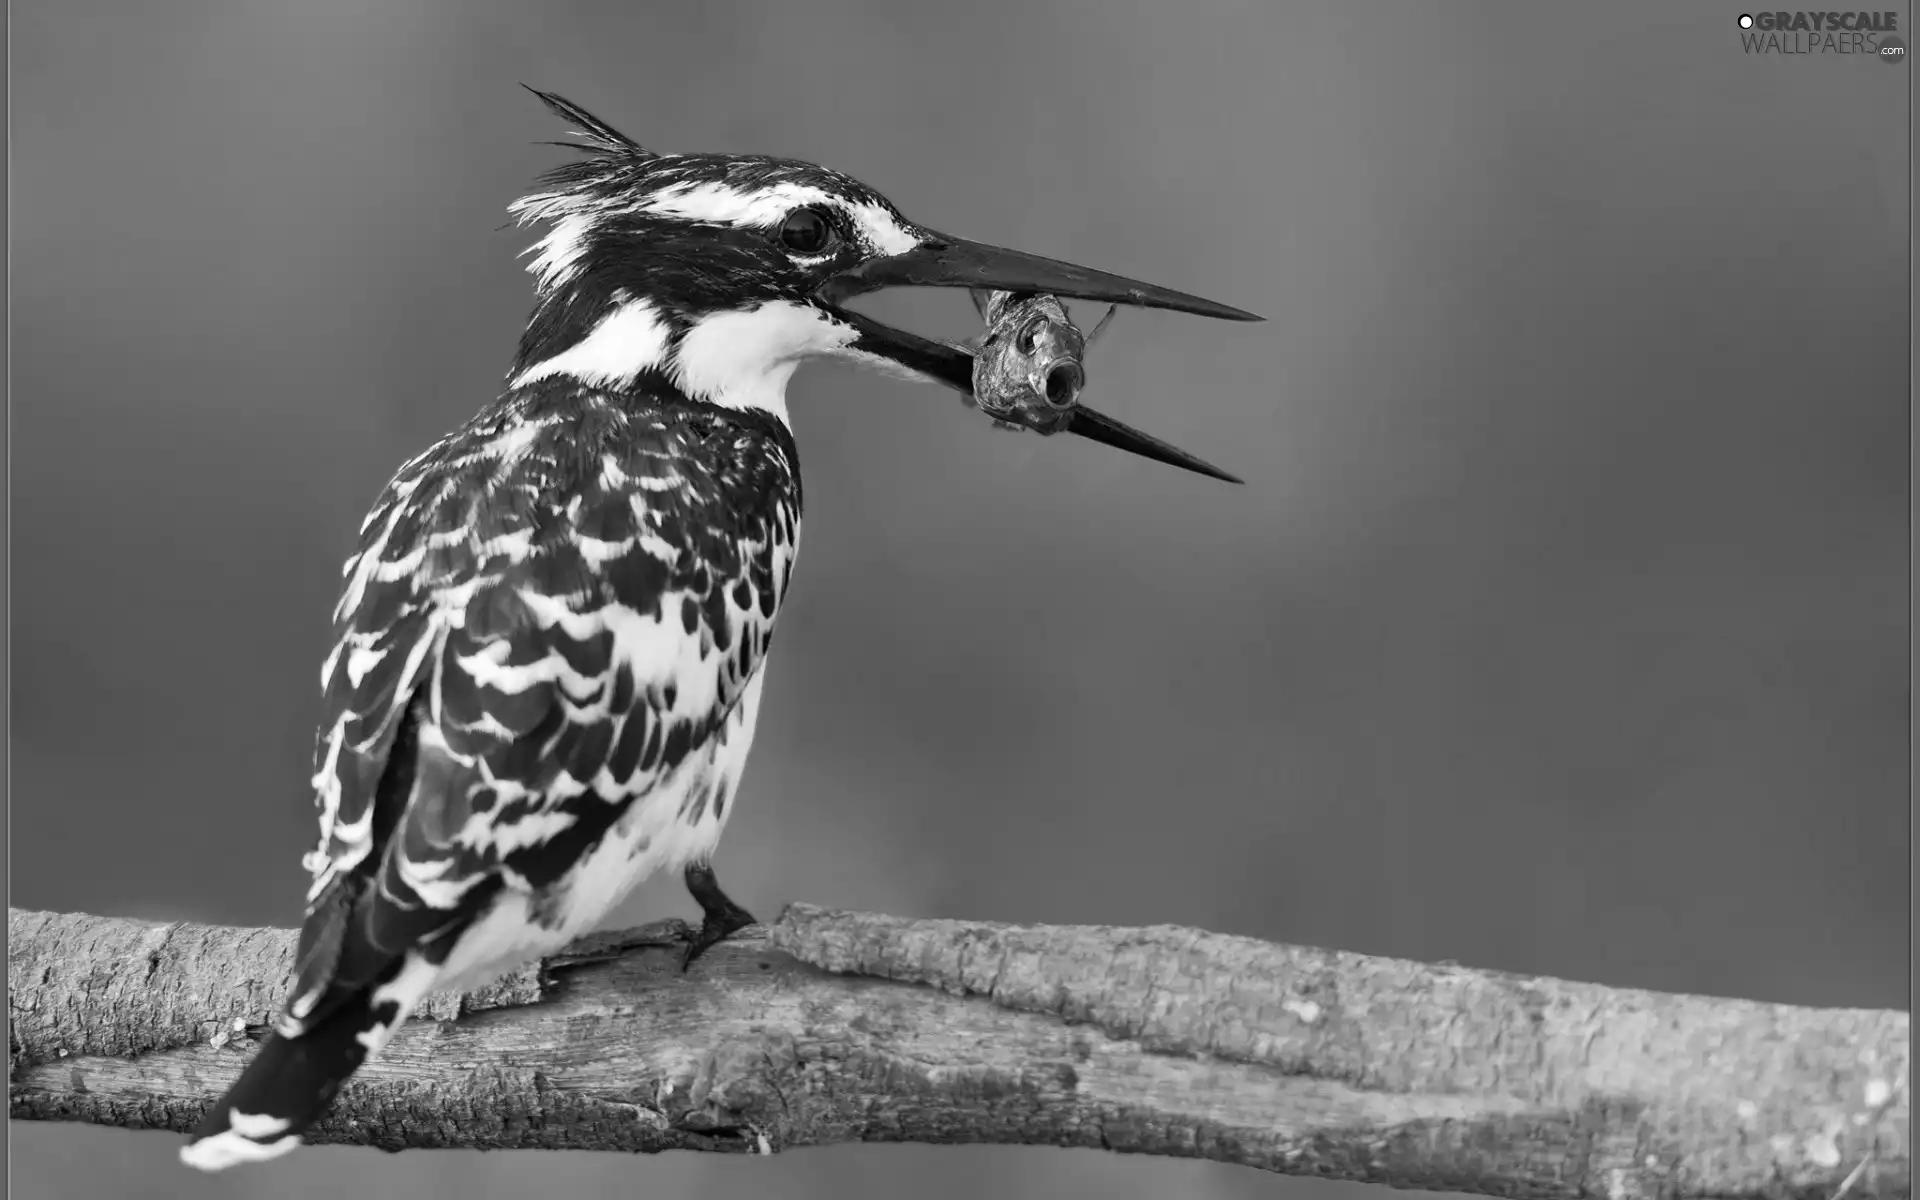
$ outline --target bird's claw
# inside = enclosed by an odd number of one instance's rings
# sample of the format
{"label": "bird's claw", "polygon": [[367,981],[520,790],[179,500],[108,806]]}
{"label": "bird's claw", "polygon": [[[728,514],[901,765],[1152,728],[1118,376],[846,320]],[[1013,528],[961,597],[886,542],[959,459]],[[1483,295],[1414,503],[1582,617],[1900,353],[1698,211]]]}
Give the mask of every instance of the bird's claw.
{"label": "bird's claw", "polygon": [[685,879],[689,891],[700,905],[704,914],[703,925],[689,933],[681,964],[683,973],[707,951],[735,933],[757,923],[752,915],[726,895],[709,865],[697,864],[686,868]]}
{"label": "bird's claw", "polygon": [[755,924],[754,918],[743,910],[735,908],[733,915],[723,920],[716,920],[710,916],[697,930],[690,929],[681,963],[682,973],[686,972],[696,960],[713,947],[739,931]]}

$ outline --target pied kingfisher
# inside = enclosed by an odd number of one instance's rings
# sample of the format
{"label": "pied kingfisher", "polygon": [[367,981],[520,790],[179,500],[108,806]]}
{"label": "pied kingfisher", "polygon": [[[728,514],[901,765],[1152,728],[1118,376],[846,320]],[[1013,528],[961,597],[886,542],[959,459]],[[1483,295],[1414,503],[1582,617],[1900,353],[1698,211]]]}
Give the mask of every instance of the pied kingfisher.
{"label": "pied kingfisher", "polygon": [[[334,615],[313,781],[320,821],[293,986],[268,1039],[181,1151],[183,1162],[209,1171],[290,1151],[350,1077],[431,990],[470,988],[584,935],[645,876],[679,869],[706,916],[682,963],[752,921],[720,888],[709,864],[736,797],[755,726],[767,652],[796,556],[803,496],[784,390],[800,359],[837,354],[969,390],[973,362],[967,350],[887,327],[842,306],[851,296],[907,284],[1037,292],[1255,321],[1231,307],[1089,269],[947,236],[913,223],[870,187],[817,165],[768,157],[653,153],[559,96],[534,93],[577,129],[583,158],[553,170],[509,212],[547,230],[531,251],[537,298],[501,397],[400,468],[365,518]],[[1200,460],[1083,408],[1071,432],[1224,479]]]}

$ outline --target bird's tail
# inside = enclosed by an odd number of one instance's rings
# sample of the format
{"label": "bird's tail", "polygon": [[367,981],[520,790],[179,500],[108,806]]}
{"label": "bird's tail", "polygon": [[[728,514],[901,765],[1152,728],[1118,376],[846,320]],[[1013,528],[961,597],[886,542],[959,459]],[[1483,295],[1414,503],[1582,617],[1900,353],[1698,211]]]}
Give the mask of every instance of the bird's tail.
{"label": "bird's tail", "polygon": [[303,1132],[324,1114],[344,1082],[380,1049],[426,994],[437,970],[414,952],[401,960],[384,977],[338,1000],[294,1036],[272,1032],[233,1086],[212,1106],[180,1151],[181,1162],[202,1171],[218,1171],[239,1163],[265,1161],[283,1155],[301,1143]]}

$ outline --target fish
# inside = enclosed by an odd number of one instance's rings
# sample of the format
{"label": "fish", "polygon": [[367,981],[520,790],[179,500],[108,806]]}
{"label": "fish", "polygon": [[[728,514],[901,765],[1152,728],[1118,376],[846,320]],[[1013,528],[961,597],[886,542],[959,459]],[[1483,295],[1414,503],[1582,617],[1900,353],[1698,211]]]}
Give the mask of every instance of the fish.
{"label": "fish", "polygon": [[974,355],[972,401],[999,426],[1050,435],[1066,429],[1074,418],[1086,380],[1084,361],[1087,348],[1103,333],[1118,309],[1112,306],[1090,334],[1084,334],[1071,319],[1061,298],[1050,294],[971,289],[972,300],[987,328],[977,344],[968,346]]}

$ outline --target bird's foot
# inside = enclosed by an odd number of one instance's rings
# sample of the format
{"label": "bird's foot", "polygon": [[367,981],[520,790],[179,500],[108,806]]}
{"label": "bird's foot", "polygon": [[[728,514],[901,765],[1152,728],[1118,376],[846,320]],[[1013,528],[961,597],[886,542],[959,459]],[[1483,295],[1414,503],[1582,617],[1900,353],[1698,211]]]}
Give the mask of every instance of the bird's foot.
{"label": "bird's foot", "polygon": [[685,881],[689,891],[702,908],[705,917],[700,928],[690,933],[682,959],[683,973],[708,950],[733,934],[754,924],[753,916],[727,896],[720,886],[710,865],[696,864],[685,869]]}

